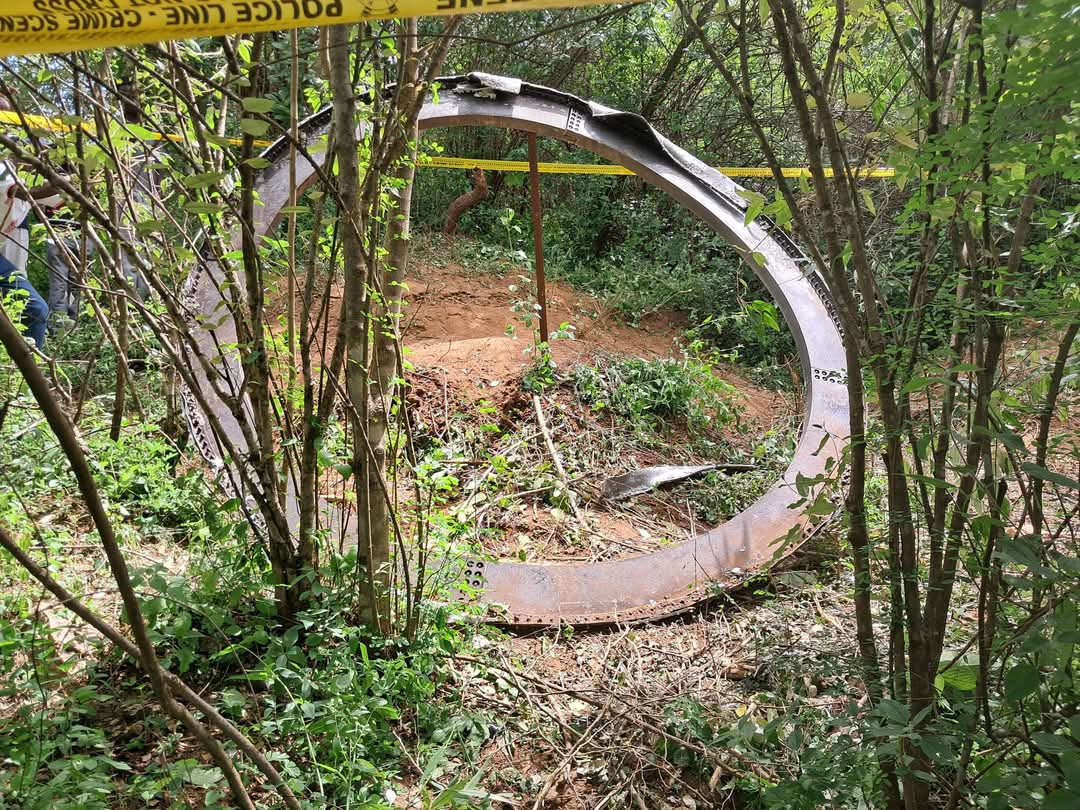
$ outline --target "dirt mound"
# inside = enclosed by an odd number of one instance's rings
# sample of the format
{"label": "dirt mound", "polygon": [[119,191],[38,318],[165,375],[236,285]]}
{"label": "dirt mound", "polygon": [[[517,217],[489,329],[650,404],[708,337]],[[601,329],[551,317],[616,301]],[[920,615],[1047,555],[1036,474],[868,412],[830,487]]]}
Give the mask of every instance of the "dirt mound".
{"label": "dirt mound", "polygon": [[[498,403],[509,397],[506,387],[514,388],[534,359],[531,349],[534,338],[514,310],[525,299],[524,284],[517,273],[498,275],[467,270],[455,262],[440,266],[413,261],[409,269],[403,319],[406,360],[414,366],[413,382],[418,399],[444,398],[447,405],[471,405],[485,399]],[[680,356],[679,342],[689,323],[684,315],[670,310],[645,314],[637,325],[627,324],[595,298],[556,280],[547,284],[550,328],[554,329],[565,323],[572,326],[574,339],[557,339],[550,344],[553,357],[562,369],[595,360],[598,356],[619,353],[648,358]],[[742,419],[768,430],[785,404],[783,395],[756,386],[734,367],[723,367],[718,374],[740,391]],[[332,289],[327,333],[330,343],[323,355],[329,357],[337,327],[342,290],[338,284]],[[272,312],[285,312],[284,300],[270,303]]]}
{"label": "dirt mound", "polygon": [[[526,345],[532,338],[512,308],[526,298],[525,284],[517,274],[502,276],[467,271],[459,265],[450,264],[444,267],[421,265],[411,268],[407,296],[409,310],[405,318],[405,334],[407,342],[417,347],[430,342],[452,342],[506,336],[510,327]],[[687,326],[685,316],[671,312],[655,313],[645,317],[637,328],[623,323],[594,298],[557,281],[547,284],[549,320],[552,329],[566,322],[573,326],[577,342],[643,356],[665,356],[673,353],[675,341]]]}
{"label": "dirt mound", "polygon": [[[419,370],[446,384],[452,399],[469,402],[502,398],[496,390],[508,384],[515,386],[534,359],[531,349],[534,338],[514,310],[525,299],[524,284],[515,273],[502,276],[468,271],[455,263],[443,267],[421,264],[410,267],[404,328],[407,359]],[[613,353],[647,357],[674,357],[680,355],[679,342],[688,324],[683,314],[665,310],[645,315],[636,327],[624,322],[593,297],[558,281],[547,283],[550,329],[565,323],[573,327],[574,340],[558,339],[551,343],[552,356],[563,369]],[[783,403],[783,396],[754,385],[732,368],[724,368],[719,375],[738,388],[744,399],[739,404],[746,418],[764,429],[770,426]]]}
{"label": "dirt mound", "polygon": [[[470,394],[472,399],[487,398],[490,390],[510,381],[517,382],[533,360],[533,333],[513,308],[528,308],[526,282],[513,273],[503,276],[469,272],[454,263],[444,267],[416,266],[409,280],[404,335],[411,363],[419,367],[437,367],[446,371],[447,384]],[[672,355],[685,323],[674,314],[654,315],[638,329],[618,322],[597,300],[556,281],[548,285],[549,324],[553,329],[565,323],[573,326],[574,340],[563,339],[552,341],[552,354],[557,363],[568,366],[581,362],[601,349],[649,357]]]}

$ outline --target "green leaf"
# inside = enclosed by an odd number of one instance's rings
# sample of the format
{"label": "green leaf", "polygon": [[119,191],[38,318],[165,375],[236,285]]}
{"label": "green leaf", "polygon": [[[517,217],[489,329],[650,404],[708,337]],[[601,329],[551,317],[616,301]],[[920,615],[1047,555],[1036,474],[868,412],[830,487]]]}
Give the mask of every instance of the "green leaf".
{"label": "green leaf", "polygon": [[1068,739],[1063,736],[1048,732],[1036,732],[1031,735],[1032,741],[1043,751],[1048,754],[1059,755],[1073,748]]}
{"label": "green leaf", "polygon": [[1024,441],[1022,436],[1008,431],[1000,431],[992,434],[994,438],[998,439],[1003,445],[1012,451],[1022,453],[1027,451]]}
{"label": "green leaf", "polygon": [[1076,789],[1080,789],[1080,751],[1073,747],[1061,755],[1060,764],[1063,772],[1070,787]]}
{"label": "green leaf", "polygon": [[849,107],[861,109],[870,106],[873,100],[873,96],[868,93],[859,92],[855,93],[852,93],[847,96],[847,103]]}
{"label": "green leaf", "polygon": [[1038,543],[1029,536],[1019,536],[1012,538],[1006,537],[1000,539],[995,556],[1007,562],[1023,565],[1035,574],[1045,577],[1053,578],[1058,574],[1043,564],[1037,551]]}
{"label": "green leaf", "polygon": [[773,217],[777,225],[783,227],[789,225],[793,217],[789,206],[784,198],[777,192],[775,201],[769,206],[768,210]]}
{"label": "green leaf", "polygon": [[226,175],[221,172],[207,172],[193,175],[182,178],[182,183],[188,188],[195,189],[208,187],[222,180]]}
{"label": "green leaf", "polygon": [[219,214],[224,210],[224,206],[216,204],[196,200],[184,203],[183,208],[190,213],[199,214]]}
{"label": "green leaf", "polygon": [[977,683],[978,667],[974,665],[963,665],[957,664],[941,673],[941,679],[944,684],[952,687],[961,691],[974,691]]}
{"label": "green leaf", "polygon": [[1042,804],[1042,810],[1075,810],[1080,804],[1080,794],[1071,790],[1066,789],[1064,790],[1058,790],[1048,795]]}
{"label": "green leaf", "polygon": [[295,625],[290,627],[286,630],[282,639],[282,645],[285,650],[288,650],[296,645],[299,638],[299,628]]}
{"label": "green leaf", "polygon": [[218,783],[222,778],[221,771],[215,767],[193,767],[186,775],[186,781],[198,787],[206,788]]}
{"label": "green leaf", "polygon": [[264,135],[268,132],[270,124],[259,119],[249,118],[243,118],[240,122],[240,128],[246,134],[256,137]]}
{"label": "green leaf", "polygon": [[241,99],[241,103],[245,111],[252,113],[257,113],[264,114],[270,112],[276,104],[272,99],[253,97],[246,97]]}
{"label": "green leaf", "polygon": [[262,157],[252,157],[243,161],[244,164],[252,168],[259,169],[268,168],[272,162]]}
{"label": "green leaf", "polygon": [[901,145],[913,150],[918,148],[918,143],[908,133],[898,130],[893,133],[893,138]]}
{"label": "green leaf", "polygon": [[918,744],[920,748],[931,757],[934,761],[942,764],[947,763],[952,759],[953,755],[950,748],[947,743],[945,738],[939,737],[935,735],[924,735]]}
{"label": "green leaf", "polygon": [[765,207],[766,199],[763,194],[747,190],[738,190],[738,195],[749,202],[749,206],[744,217],[744,224],[748,225],[755,220]]}
{"label": "green leaf", "polygon": [[1059,473],[1053,472],[1031,462],[1026,462],[1021,465],[1022,471],[1034,478],[1040,479],[1048,482],[1074,489],[1080,489],[1080,482]]}
{"label": "green leaf", "polygon": [[865,206],[871,215],[876,215],[877,211],[873,199],[872,195],[869,189],[863,188],[860,191]]}
{"label": "green leaf", "polygon": [[901,388],[900,393],[903,394],[916,392],[924,389],[935,382],[940,382],[940,379],[927,377],[915,377],[910,380]]}
{"label": "green leaf", "polygon": [[164,227],[164,223],[159,220],[144,220],[136,223],[135,226],[137,233],[142,236],[148,236],[163,231]]}
{"label": "green leaf", "polygon": [[139,139],[148,141],[160,139],[160,135],[153,131],[137,124],[131,123],[125,123],[124,128],[132,136]]}
{"label": "green leaf", "polygon": [[335,464],[334,467],[337,472],[344,478],[350,478],[353,472],[352,464]]}
{"label": "green leaf", "polygon": [[931,218],[933,222],[938,222],[947,220],[953,215],[957,208],[957,199],[949,196],[944,196],[936,199],[931,203],[930,208]]}
{"label": "green leaf", "polygon": [[1038,689],[1040,677],[1037,669],[1029,663],[1025,662],[1015,666],[1006,673],[1004,683],[1004,692],[1007,700],[1017,702],[1032,694]]}
{"label": "green leaf", "polygon": [[830,516],[837,511],[837,506],[831,502],[824,492],[818,494],[813,503],[807,508],[806,513],[811,516]]}
{"label": "green leaf", "polygon": [[446,752],[445,746],[435,749],[424,768],[420,778],[420,784],[425,785],[430,781],[433,776],[435,771],[445,758]]}
{"label": "green leaf", "polygon": [[220,699],[223,706],[228,709],[234,711],[241,709],[246,705],[247,700],[244,694],[235,689],[227,689],[221,694]]}
{"label": "green leaf", "polygon": [[747,303],[746,310],[752,321],[763,330],[780,331],[780,326],[775,306],[766,301],[760,300],[755,300]]}

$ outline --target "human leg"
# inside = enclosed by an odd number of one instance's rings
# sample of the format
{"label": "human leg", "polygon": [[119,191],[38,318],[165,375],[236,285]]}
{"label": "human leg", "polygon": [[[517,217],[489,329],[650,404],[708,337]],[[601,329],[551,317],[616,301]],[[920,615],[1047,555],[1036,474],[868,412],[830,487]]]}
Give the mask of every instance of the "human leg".
{"label": "human leg", "polygon": [[149,298],[150,290],[142,275],[135,266],[130,256],[129,250],[125,248],[122,252],[122,262],[124,274],[128,282],[134,290],[139,300],[144,302]]}
{"label": "human leg", "polygon": [[76,238],[71,241],[75,249],[72,254],[81,260],[80,269],[73,273],[69,287],[69,313],[72,319],[78,320],[83,286],[86,282],[88,269],[96,254],[97,250],[95,244],[88,238]]}
{"label": "human leg", "polygon": [[13,265],[5,258],[0,255],[0,294],[15,292],[24,294],[21,322],[28,337],[32,338],[39,350],[44,348],[49,309],[45,301],[27,279],[17,274]]}
{"label": "human leg", "polygon": [[120,233],[124,242],[121,248],[121,255],[122,267],[125,277],[135,292],[139,300],[144,302],[149,298],[150,290],[146,281],[136,267],[132,253],[132,248],[135,238],[134,230],[129,226],[121,226]]}
{"label": "human leg", "polygon": [[71,247],[70,240],[57,240],[49,239],[46,244],[46,255],[48,271],[49,288],[48,293],[48,306],[54,318],[59,317],[69,312],[69,306],[73,268],[68,257],[67,250]]}
{"label": "human leg", "polygon": [[85,247],[85,257],[83,253],[82,239],[74,237],[61,238],[55,240],[50,238],[47,243],[47,261],[49,273],[49,290],[48,305],[53,318],[67,316],[74,320],[78,318],[81,295],[81,286],[86,273],[86,267],[96,254],[94,243],[87,239]]}
{"label": "human leg", "polygon": [[48,305],[28,280],[18,276],[17,281],[18,288],[26,292],[28,297],[24,306],[22,319],[28,336],[34,340],[38,349],[43,350],[45,345],[49,311]]}

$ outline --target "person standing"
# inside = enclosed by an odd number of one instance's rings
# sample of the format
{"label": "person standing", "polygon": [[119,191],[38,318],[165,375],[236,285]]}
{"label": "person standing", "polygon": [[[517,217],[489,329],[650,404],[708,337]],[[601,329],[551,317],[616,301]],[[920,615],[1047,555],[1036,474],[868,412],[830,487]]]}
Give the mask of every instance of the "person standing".
{"label": "person standing", "polygon": [[[49,207],[59,205],[62,200],[48,183],[33,189],[26,189],[20,181],[13,160],[0,160],[0,294],[14,293],[25,298],[21,320],[27,335],[39,350],[44,350],[49,311],[48,305],[29,281],[26,272],[29,255],[29,215],[32,208],[31,199]],[[4,94],[0,93],[0,110],[11,111],[12,106]]]}
{"label": "person standing", "polygon": [[86,267],[94,258],[96,251],[93,241],[83,238],[80,223],[68,214],[58,213],[63,205],[47,210],[49,217],[49,231],[45,244],[49,278],[48,301],[51,322],[54,327],[67,320],[74,321],[78,319],[81,292]]}

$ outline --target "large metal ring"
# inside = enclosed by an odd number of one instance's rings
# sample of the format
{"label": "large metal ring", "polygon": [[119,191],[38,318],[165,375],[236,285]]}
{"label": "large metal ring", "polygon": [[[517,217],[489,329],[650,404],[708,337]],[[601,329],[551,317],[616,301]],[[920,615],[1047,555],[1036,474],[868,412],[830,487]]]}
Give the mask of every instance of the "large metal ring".
{"label": "large metal ring", "polygon": [[[806,414],[791,465],[766,493],[734,518],[689,540],[640,556],[587,564],[554,564],[468,559],[463,573],[485,602],[504,609],[492,614],[498,622],[516,626],[583,625],[650,620],[686,611],[718,591],[730,589],[797,549],[821,524],[793,504],[801,499],[794,486],[798,476],[813,480],[834,475],[848,437],[847,371],[839,321],[824,285],[791,237],[764,216],[744,223],[748,203],[739,195],[740,186],[671,143],[637,116],[612,110],[551,89],[484,74],[441,79],[437,103],[429,99],[420,112],[420,129],[486,125],[523,130],[569,142],[626,167],[691,210],[734,246],[765,284],[780,309],[798,347],[805,383]],[[272,232],[289,197],[288,147],[283,139],[264,152],[272,162],[258,180],[260,233]],[[220,270],[210,264],[190,284],[191,303],[208,323],[221,318]],[[185,397],[192,429],[209,461],[221,467],[221,450],[209,435],[206,419]],[[235,328],[227,319],[199,338],[208,350],[235,340]],[[305,137],[310,140],[328,128],[329,109],[304,122]],[[220,426],[243,448],[242,436],[224,406],[216,410]],[[302,161],[296,168],[301,191],[316,177],[315,167]]]}

